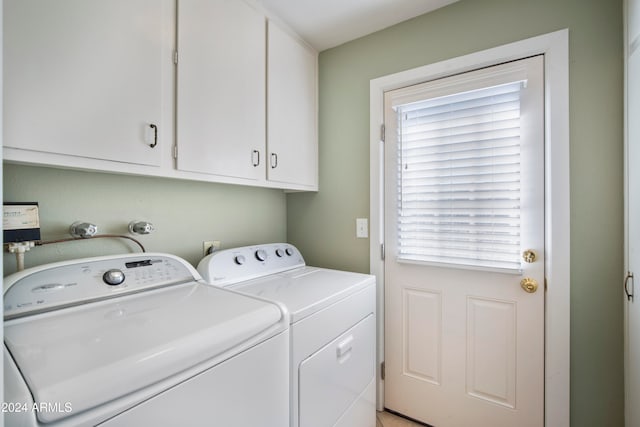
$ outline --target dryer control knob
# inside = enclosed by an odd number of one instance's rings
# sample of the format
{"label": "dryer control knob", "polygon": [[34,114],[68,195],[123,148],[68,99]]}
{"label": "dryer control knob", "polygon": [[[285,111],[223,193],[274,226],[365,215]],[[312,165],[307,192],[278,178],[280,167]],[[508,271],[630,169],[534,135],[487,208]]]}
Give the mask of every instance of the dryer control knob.
{"label": "dryer control knob", "polygon": [[125,275],[121,270],[117,269],[112,269],[107,271],[103,275],[103,281],[110,286],[114,286],[119,285],[123,283],[125,279]]}
{"label": "dryer control knob", "polygon": [[286,253],[288,256],[292,256],[294,254],[294,250],[291,248],[286,248]]}
{"label": "dryer control knob", "polygon": [[243,265],[245,262],[245,257],[242,255],[239,255],[235,256],[234,260],[237,265]]}
{"label": "dryer control knob", "polygon": [[257,260],[261,261],[265,261],[267,257],[267,254],[265,250],[260,249],[255,252],[255,256]]}
{"label": "dryer control knob", "polygon": [[281,249],[280,248],[276,249],[276,252],[275,252],[278,257],[283,257],[284,255],[284,251]]}

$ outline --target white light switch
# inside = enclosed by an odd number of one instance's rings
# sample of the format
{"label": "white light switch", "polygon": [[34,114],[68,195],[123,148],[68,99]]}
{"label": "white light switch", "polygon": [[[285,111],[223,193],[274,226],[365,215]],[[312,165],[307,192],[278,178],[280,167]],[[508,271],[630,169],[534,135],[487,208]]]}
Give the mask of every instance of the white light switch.
{"label": "white light switch", "polygon": [[359,238],[368,238],[368,218],[356,218],[356,237]]}

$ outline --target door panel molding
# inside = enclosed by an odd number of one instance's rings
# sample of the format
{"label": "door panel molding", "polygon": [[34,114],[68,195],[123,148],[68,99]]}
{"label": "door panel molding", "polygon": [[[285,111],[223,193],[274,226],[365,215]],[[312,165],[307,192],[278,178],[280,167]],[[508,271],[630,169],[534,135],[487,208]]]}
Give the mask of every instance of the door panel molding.
{"label": "door panel molding", "polygon": [[471,396],[513,409],[516,409],[516,319],[517,303],[513,301],[502,301],[494,299],[477,297],[467,297],[467,328],[468,332],[467,341],[467,394]]}
{"label": "door panel molding", "polygon": [[[378,292],[378,363],[384,361],[384,263],[380,256],[384,233],[383,162],[384,156],[380,130],[384,120],[383,92],[449,75],[540,54],[545,55],[545,242],[547,253],[545,268],[547,285],[545,323],[545,424],[561,427],[570,426],[570,216],[568,52],[568,29],[547,34],[371,80],[370,85],[370,214],[371,218],[370,263],[371,273],[377,276]],[[382,379],[378,378],[377,407],[382,410],[384,403],[384,391]]]}
{"label": "door panel molding", "polygon": [[[402,310],[403,316],[403,374],[439,386],[441,382],[442,342],[442,324],[441,320],[442,306],[442,296],[440,291],[427,291],[403,286]],[[410,326],[417,323],[423,325],[431,325],[431,328],[423,328],[416,330]],[[423,344],[416,347],[416,343]]]}

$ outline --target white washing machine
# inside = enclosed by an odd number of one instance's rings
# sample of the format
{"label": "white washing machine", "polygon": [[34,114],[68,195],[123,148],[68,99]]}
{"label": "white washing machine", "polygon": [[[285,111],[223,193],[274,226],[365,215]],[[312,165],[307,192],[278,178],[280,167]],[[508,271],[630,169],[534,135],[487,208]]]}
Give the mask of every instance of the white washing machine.
{"label": "white washing machine", "polygon": [[4,412],[6,426],[205,426],[284,427],[289,422],[289,317],[282,305],[205,284],[192,266],[177,257],[163,254],[131,254],[77,260],[36,267],[7,277],[4,281]]}
{"label": "white washing machine", "polygon": [[198,270],[206,281],[214,285],[227,287],[236,291],[280,302],[288,308],[291,321],[291,427],[375,427],[375,349],[376,333],[375,310],[376,297],[375,276],[306,266],[301,253],[294,246],[287,244],[266,244],[264,245],[243,247],[216,252],[204,258],[198,265]]}

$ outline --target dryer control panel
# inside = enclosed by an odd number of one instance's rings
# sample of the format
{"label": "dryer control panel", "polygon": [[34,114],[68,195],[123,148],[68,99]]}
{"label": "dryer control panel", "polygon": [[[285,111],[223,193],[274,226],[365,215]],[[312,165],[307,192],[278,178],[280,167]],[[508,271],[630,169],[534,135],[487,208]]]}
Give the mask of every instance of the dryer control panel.
{"label": "dryer control panel", "polygon": [[4,281],[4,317],[7,319],[23,315],[110,298],[160,287],[201,280],[197,272],[185,260],[166,254],[147,254],[146,253],[83,259],[40,266],[8,276]]}
{"label": "dryer control panel", "polygon": [[198,265],[197,269],[207,283],[219,286],[226,286],[259,277],[306,266],[301,254],[294,245],[283,243],[266,244],[229,249],[215,252],[202,259]]}

